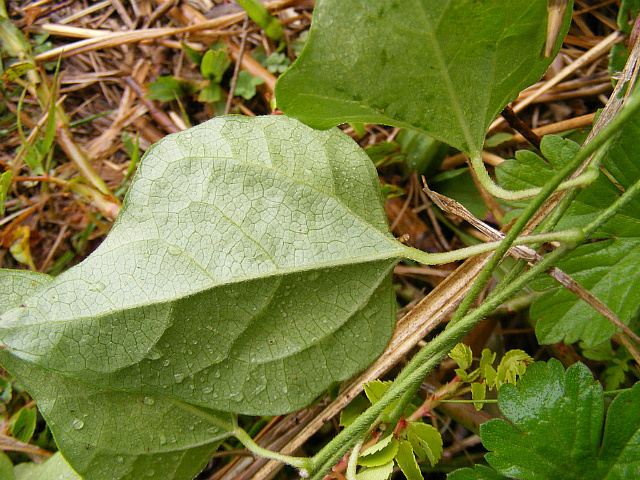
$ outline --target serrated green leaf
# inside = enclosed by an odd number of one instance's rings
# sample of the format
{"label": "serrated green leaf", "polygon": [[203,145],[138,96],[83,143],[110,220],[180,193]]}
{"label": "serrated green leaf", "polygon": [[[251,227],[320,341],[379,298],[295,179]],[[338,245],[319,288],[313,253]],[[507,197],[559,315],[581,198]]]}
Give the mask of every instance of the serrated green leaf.
{"label": "serrated green leaf", "polygon": [[388,381],[375,380],[365,384],[364,389],[365,394],[371,403],[374,404],[379,400],[387,389],[388,389],[392,382]]}
{"label": "serrated green leaf", "polygon": [[410,442],[404,440],[400,440],[398,450],[395,459],[399,467],[405,476],[407,480],[424,480],[423,476],[416,460],[414,452]]}
{"label": "serrated green leaf", "polygon": [[407,426],[407,440],[410,442],[417,457],[423,460],[428,459],[433,467],[439,460],[441,456],[443,448],[442,443],[442,438],[437,429],[430,425],[420,422],[409,422]]}
{"label": "serrated green leaf", "polygon": [[487,363],[481,371],[481,375],[485,380],[488,387],[493,388],[496,386],[497,373],[493,366]]}
{"label": "serrated green leaf", "polygon": [[389,435],[367,449],[361,453],[358,459],[358,464],[367,467],[375,467],[382,466],[390,462],[392,462],[398,450],[399,442],[391,435]]}
{"label": "serrated green leaf", "polygon": [[[570,275],[607,305],[626,324],[635,316],[640,299],[640,199],[636,198],[613,217],[595,236],[609,239],[581,246],[559,263],[558,267]],[[561,341],[572,343],[582,339],[588,347],[609,340],[615,331],[615,327],[605,318],[579,299],[572,293],[549,280],[545,280],[532,285],[537,289],[551,289],[532,304],[531,315],[536,322],[536,333],[540,343],[555,343]],[[505,162],[497,168],[497,175],[501,184],[507,188],[518,189],[526,186],[540,186],[579,149],[578,144],[553,136],[544,136],[541,147],[542,151],[551,164],[546,164],[532,153],[522,154],[518,160]],[[610,145],[603,164],[621,188],[627,188],[640,178],[640,168],[635,160],[640,153],[640,144],[636,141],[640,134],[640,117],[635,117],[624,126]],[[592,220],[620,195],[620,189],[602,173],[594,183],[579,194],[559,224],[558,229],[580,227]]]}
{"label": "serrated green leaf", "polygon": [[[365,384],[364,390],[367,397],[372,404],[375,404],[382,396],[392,383],[391,381],[385,381],[375,380]],[[390,414],[391,415],[398,401],[395,401],[381,413],[380,419],[383,423],[391,420]]]}
{"label": "serrated green leaf", "polygon": [[459,365],[460,369],[465,370],[471,366],[473,360],[473,356],[471,348],[467,345],[463,343],[459,343],[449,352],[449,356]]}
{"label": "serrated green leaf", "polygon": [[20,464],[14,467],[14,477],[1,477],[3,480],[13,478],[16,480],[83,480],[70,466],[58,451],[46,461],[40,464],[29,462]]}
{"label": "serrated green leaf", "polygon": [[[523,88],[539,80],[553,59],[542,56],[546,34],[547,4],[546,0],[494,0],[490,1],[460,0],[454,2],[369,0],[365,1],[319,0],[316,5],[309,39],[299,58],[279,79],[276,85],[277,106],[284,112],[316,128],[326,128],[345,122],[378,123],[419,129],[437,139],[468,153],[479,153],[489,125],[509,101],[513,100]],[[568,28],[572,7],[569,1],[564,26],[556,47],[557,51]]]}
{"label": "serrated green leaf", "polygon": [[479,364],[479,369],[483,372],[486,365],[492,365],[495,360],[497,354],[489,349],[485,348],[482,352]]}
{"label": "serrated green leaf", "polygon": [[387,480],[393,472],[393,468],[394,462],[393,461],[381,466],[367,468],[360,472],[356,476],[356,480]]}
{"label": "serrated green leaf", "polygon": [[[211,409],[256,414],[275,414],[295,410],[308,404],[333,383],[350,377],[382,352],[393,329],[396,304],[390,272],[405,248],[389,234],[375,170],[362,150],[340,130],[316,131],[283,116],[251,117],[220,117],[164,139],[146,152],[112,232],[88,259],[59,276],[27,300],[24,306],[3,314],[0,335],[6,354],[89,386],[169,399]],[[13,363],[12,370],[19,374],[23,364]]]}
{"label": "serrated green leaf", "polygon": [[509,480],[508,478],[499,474],[494,470],[483,465],[475,465],[475,469],[467,468],[459,469],[452,472],[447,475],[447,480]]}
{"label": "serrated green leaf", "polygon": [[532,358],[522,350],[514,349],[506,352],[498,365],[496,378],[495,382],[498,389],[505,383],[515,384],[519,375],[523,375],[528,364],[533,362]]}
{"label": "serrated green leaf", "polygon": [[500,474],[525,480],[589,480],[638,478],[640,474],[640,452],[637,448],[637,439],[640,434],[640,384],[618,396],[610,405],[604,434],[602,438],[604,411],[602,387],[594,380],[590,371],[582,364],[574,364],[565,373],[557,360],[551,360],[547,363],[541,362],[531,365],[516,387],[506,383],[499,392],[500,409],[507,420],[491,420],[481,426],[481,436],[484,446],[491,451],[485,458]]}
{"label": "serrated green leaf", "polygon": [[[84,480],[136,480],[143,477],[152,480],[190,480],[201,470],[222,441],[230,434],[219,425],[233,425],[231,415],[189,405],[160,396],[127,393],[89,386],[22,361],[0,349],[0,364],[19,380],[37,402],[40,411],[47,421],[59,448]],[[0,270],[0,311],[19,303],[51,280],[48,276],[27,271]],[[47,479],[48,470],[24,466],[26,478]],[[51,472],[68,472],[67,467],[51,466]],[[60,459],[55,464],[67,463]]]}

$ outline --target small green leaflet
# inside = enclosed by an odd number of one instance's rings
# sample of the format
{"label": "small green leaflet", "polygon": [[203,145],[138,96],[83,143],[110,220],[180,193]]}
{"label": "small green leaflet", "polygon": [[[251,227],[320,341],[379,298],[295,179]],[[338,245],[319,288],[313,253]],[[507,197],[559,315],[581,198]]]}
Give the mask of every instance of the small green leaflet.
{"label": "small green leaflet", "polygon": [[[602,241],[582,245],[557,265],[600,299],[627,324],[636,315],[640,297],[640,199],[636,198],[630,204],[617,214],[594,236]],[[538,289],[551,289],[532,304],[531,315],[536,322],[536,333],[541,343],[574,342],[581,340],[589,347],[610,339],[616,329],[612,324],[573,294],[549,279],[543,279],[532,286]],[[542,152],[551,164],[548,164],[531,152],[519,152],[516,161],[506,161],[496,171],[499,182],[506,188],[515,189],[540,185],[579,150],[578,144],[553,136],[545,136],[542,142]],[[637,140],[640,134],[640,116],[624,126],[609,148],[603,165],[621,188],[627,188],[640,179],[640,168],[636,160],[640,154],[640,147]],[[556,229],[579,227],[590,221],[620,195],[620,189],[602,173],[597,181],[579,194]],[[517,210],[510,212],[510,218],[518,214]],[[521,209],[523,203],[517,201],[516,206]]]}
{"label": "small green leaflet", "polygon": [[[431,0],[318,0],[316,5],[308,41],[298,59],[279,79],[276,85],[277,105],[284,113],[317,128],[326,128],[346,122],[378,123],[417,129],[467,153],[476,154],[481,150],[488,127],[508,102],[512,101],[522,89],[539,80],[553,59],[543,57],[546,33],[547,0],[463,0],[435,2]],[[557,51],[568,28],[573,3],[569,1],[564,25],[556,47]]]}
{"label": "small green leaflet", "polygon": [[407,480],[423,480],[423,476],[416,460],[412,446],[410,442],[406,440],[400,440],[398,450],[395,459],[399,467],[405,476]]}
{"label": "small green leaflet", "polygon": [[[636,384],[632,389],[619,394],[610,405],[605,424],[602,388],[585,365],[578,362],[565,371],[557,360],[553,359],[547,363],[539,362],[530,366],[516,386],[505,384],[499,392],[499,406],[507,421],[495,419],[482,424],[480,434],[484,445],[490,452],[484,457],[499,474],[524,480],[607,480],[640,478],[640,451],[637,446],[640,435],[640,384]],[[485,472],[475,477],[467,470],[449,475],[449,480],[471,480],[477,478],[490,480],[502,478],[498,475],[489,474],[478,466],[477,472]]]}
{"label": "small green leaflet", "polygon": [[382,466],[392,461],[398,452],[399,442],[395,439],[393,435],[389,435],[361,453],[358,459],[358,464],[367,467],[375,467]]}
{"label": "small green leaflet", "polygon": [[430,425],[419,422],[409,422],[407,425],[407,440],[410,442],[417,457],[422,460],[428,460],[432,466],[438,462],[442,454],[443,447],[442,438],[437,429]]}

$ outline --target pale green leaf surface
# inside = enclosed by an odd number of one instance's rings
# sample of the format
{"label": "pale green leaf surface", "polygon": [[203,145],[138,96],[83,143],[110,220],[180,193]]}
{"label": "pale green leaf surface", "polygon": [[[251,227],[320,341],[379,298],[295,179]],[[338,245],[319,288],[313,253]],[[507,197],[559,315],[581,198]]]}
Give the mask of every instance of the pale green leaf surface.
{"label": "pale green leaf surface", "polygon": [[404,474],[407,480],[423,480],[423,476],[417,463],[411,443],[405,440],[399,440],[399,446],[396,457],[396,461],[403,474]]}
{"label": "pale green leaf surface", "polygon": [[147,151],[112,232],[88,259],[64,273],[27,300],[24,306],[5,313],[0,324],[0,339],[10,354],[92,386],[152,395],[159,394],[208,408],[251,414],[277,414],[304,407],[332,383],[350,377],[382,352],[392,331],[396,307],[390,274],[404,248],[388,232],[377,175],[368,157],[352,140],[337,130],[316,131],[283,116],[262,117],[220,117],[183,132],[167,137]]}
{"label": "pale green leaf surface", "polygon": [[[74,380],[45,370],[0,350],[0,363],[17,378],[35,399],[53,434],[57,445],[74,468],[87,480],[136,480],[143,477],[152,480],[191,480],[203,467],[228,433],[217,425],[232,425],[232,417],[228,414],[198,408],[164,397],[120,392],[89,386]],[[0,295],[0,311],[18,304],[51,280],[48,276],[26,271],[0,270],[0,284],[4,295]],[[49,479],[47,472],[68,471],[60,461],[55,461],[56,467],[24,467],[25,478]]]}
{"label": "pale green leaf surface", "polygon": [[428,459],[432,466],[439,462],[443,449],[443,443],[441,435],[436,428],[431,425],[415,421],[417,422],[409,422],[407,426],[407,439],[411,444],[416,455],[420,460]]}
{"label": "pale green leaf surface", "polygon": [[390,462],[392,462],[398,451],[399,442],[391,435],[379,441],[361,453],[358,459],[358,464],[363,466],[372,467],[382,466]]}
{"label": "pale green leaf surface", "polygon": [[565,373],[559,361],[552,360],[547,363],[540,362],[531,366],[516,386],[505,384],[499,392],[499,407],[507,420],[492,420],[481,425],[481,436],[484,446],[491,452],[484,457],[499,474],[524,480],[591,480],[640,478],[640,386],[636,385],[632,390],[619,394],[610,406],[603,437],[604,404],[601,384],[595,381],[587,367],[582,364],[574,364]]}
{"label": "pale green leaf surface", "polygon": [[[596,233],[594,237],[607,240],[582,245],[557,265],[600,299],[627,324],[636,314],[640,298],[640,198],[635,198]],[[547,343],[584,341],[587,346],[599,344],[611,338],[616,329],[611,323],[572,293],[547,279],[532,285],[538,289],[551,289],[532,304],[531,315],[536,321],[536,333],[540,342]],[[516,161],[503,162],[497,169],[497,176],[501,184],[507,188],[516,189],[542,185],[552,174],[575,154],[579,148],[576,143],[553,136],[545,136],[542,142],[542,151],[551,164],[548,164],[531,152],[521,153]],[[640,169],[636,160],[640,154],[640,117],[625,125],[610,147],[603,164],[619,185],[625,189],[640,178]],[[591,221],[614,201],[620,194],[618,187],[602,173],[596,181],[578,195],[556,229],[580,227]],[[524,204],[517,201],[516,216]]]}
{"label": "pale green leaf surface", "polygon": [[[547,0],[494,0],[488,1],[462,0],[434,2],[430,0],[362,0],[346,2],[341,0],[319,0],[316,4],[309,38],[298,60],[279,79],[276,85],[277,105],[282,111],[316,128],[326,128],[345,122],[378,123],[419,129],[467,153],[479,153],[489,125],[509,101],[513,100],[523,88],[539,80],[553,59],[542,56],[546,34]],[[558,41],[558,49],[568,28],[571,6],[569,1],[565,25]]]}
{"label": "pale green leaf surface", "polygon": [[56,453],[43,463],[38,464],[30,462],[18,464],[14,468],[14,478],[2,477],[3,480],[30,480],[82,480],[82,478],[71,468],[62,455],[58,452]]}
{"label": "pale green leaf surface", "polygon": [[384,465],[375,467],[368,467],[363,470],[356,475],[356,480],[387,480],[392,475],[394,462],[392,461]]}

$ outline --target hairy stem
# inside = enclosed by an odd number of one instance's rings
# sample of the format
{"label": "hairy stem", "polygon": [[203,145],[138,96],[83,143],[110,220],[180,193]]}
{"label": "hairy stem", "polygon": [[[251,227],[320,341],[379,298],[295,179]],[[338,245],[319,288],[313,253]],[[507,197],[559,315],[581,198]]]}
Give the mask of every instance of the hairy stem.
{"label": "hairy stem", "polygon": [[478,308],[455,324],[451,324],[440,334],[415,355],[403,370],[399,376],[379,400],[362,414],[349,426],[328,443],[313,459],[312,480],[321,480],[324,475],[343,455],[347,453],[377,419],[384,409],[408,391],[419,387],[425,377],[448,353],[466,334],[472,327],[480,321],[495,308],[524,286],[549,268],[570,250],[562,245],[497,295],[492,295]]}

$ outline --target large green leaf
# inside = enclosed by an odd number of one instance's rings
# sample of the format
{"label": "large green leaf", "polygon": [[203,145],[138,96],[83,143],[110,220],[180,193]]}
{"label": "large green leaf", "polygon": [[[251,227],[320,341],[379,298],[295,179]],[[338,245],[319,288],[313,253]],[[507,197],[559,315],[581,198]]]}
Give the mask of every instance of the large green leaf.
{"label": "large green leaf", "polygon": [[[522,89],[540,79],[552,60],[542,55],[545,43],[547,0],[450,0],[446,1],[420,0],[317,0],[308,41],[298,60],[279,79],[276,85],[277,104],[282,111],[316,128],[326,128],[345,122],[367,122],[417,128],[467,153],[479,153],[489,125],[508,102],[512,101]],[[558,48],[568,28],[571,6],[569,2],[563,31],[558,42]]]}
{"label": "large green leaf", "polygon": [[[557,265],[600,299],[627,324],[636,316],[640,298],[640,199],[636,198],[619,212],[593,236],[602,241],[582,245]],[[534,285],[537,289],[550,290],[534,302],[531,309],[531,316],[536,322],[536,333],[540,342],[545,343],[584,341],[588,345],[595,345],[610,339],[616,329],[608,320],[567,290],[547,279]],[[496,171],[499,182],[507,188],[516,189],[541,186],[580,149],[576,143],[553,136],[545,136],[541,148],[549,164],[531,152],[518,152],[517,161],[503,162]],[[640,170],[636,160],[640,154],[640,147],[637,140],[640,135],[640,116],[625,125],[609,148],[604,164],[609,174],[623,190],[640,179]],[[622,191],[606,175],[601,174],[597,181],[579,194],[559,224],[558,229],[584,226],[615,201]],[[524,202],[516,202],[517,208],[512,214],[519,212]]]}
{"label": "large green leaf", "polygon": [[610,405],[603,434],[604,407],[602,387],[593,378],[587,367],[582,364],[574,364],[565,373],[559,361],[552,360],[547,363],[537,363],[531,366],[516,386],[505,384],[499,392],[499,407],[507,420],[491,420],[481,426],[481,436],[484,446],[491,452],[484,457],[500,474],[524,480],[609,480],[640,478],[640,451],[637,446],[640,439],[640,384],[636,384],[633,389],[619,394]]}
{"label": "large green leaf", "polygon": [[[47,421],[58,446],[75,470],[88,480],[135,480],[141,478],[164,480],[190,480],[201,470],[222,441],[229,433],[218,425],[234,425],[230,414],[211,411],[160,396],[129,393],[94,387],[48,371],[36,365],[31,364],[0,350],[0,363],[15,376],[37,401],[39,409]],[[47,276],[24,271],[0,270],[0,312],[19,304],[53,279]],[[42,466],[28,465],[16,467],[16,478],[61,479],[73,479],[78,478],[62,458],[54,461],[55,456]]]}
{"label": "large green leaf", "polygon": [[378,178],[369,158],[352,140],[338,130],[316,131],[284,116],[257,117],[220,117],[160,141],[147,152],[112,232],[89,258],[60,276],[1,319],[0,339],[6,351],[25,361],[92,386],[153,396],[162,395],[184,402],[218,410],[254,414],[277,414],[297,409],[308,404],[332,383],[350,377],[382,352],[392,331],[396,304],[389,276],[404,247],[389,234],[383,209]]}

